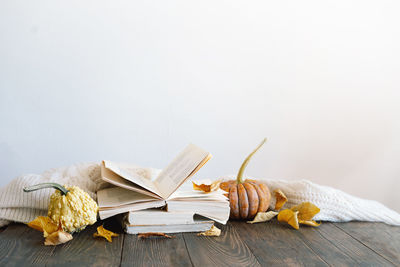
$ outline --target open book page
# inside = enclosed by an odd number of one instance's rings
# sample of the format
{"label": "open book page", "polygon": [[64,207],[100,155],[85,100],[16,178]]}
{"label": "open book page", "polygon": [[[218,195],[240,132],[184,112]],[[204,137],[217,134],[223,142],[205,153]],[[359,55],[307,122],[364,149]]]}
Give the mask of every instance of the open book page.
{"label": "open book page", "polygon": [[[121,179],[127,180],[133,183],[133,184],[129,184],[131,188],[124,187],[128,189],[135,188],[136,190],[132,189],[132,190],[146,194],[142,191],[147,191],[155,195],[161,196],[157,188],[157,187],[152,180],[153,169],[140,168],[134,165],[113,162],[104,160],[102,164],[102,173],[103,180],[119,186],[119,184],[113,183],[107,180],[113,180],[117,181],[121,184]],[[134,184],[138,185],[137,186],[133,185]],[[104,176],[103,174],[104,169]]]}
{"label": "open book page", "polygon": [[216,191],[211,193],[198,192],[184,192],[178,191],[172,194],[168,199],[168,200],[172,200],[193,201],[227,201],[228,198],[224,195],[226,192],[220,189]]}
{"label": "open book page", "polygon": [[[106,166],[110,166],[110,164],[106,165],[106,163],[111,163],[108,161],[104,161],[101,165],[101,175],[103,180],[119,187],[120,187],[141,193],[145,195],[160,199],[161,198],[159,195],[154,192],[150,191],[146,188],[141,186],[134,182],[128,180],[116,173],[112,170],[106,167]],[[125,173],[120,171],[120,168],[116,168],[116,164],[111,164],[112,169],[116,169],[121,173]],[[139,180],[143,181],[147,179],[146,178],[142,178]],[[136,181],[138,180],[140,179],[136,179]],[[152,183],[150,179],[149,179],[151,183]]]}
{"label": "open book page", "polygon": [[116,207],[129,204],[155,200],[155,198],[150,196],[144,195],[142,193],[136,192],[119,187],[110,187],[112,188],[107,188],[97,191],[97,197],[99,208]]}
{"label": "open book page", "polygon": [[[188,180],[179,187],[179,189],[174,192],[168,199],[169,200],[177,200],[192,201],[190,200],[197,201],[199,200],[204,201],[209,201],[207,200],[216,201],[226,201],[229,199],[225,196],[226,192],[221,189],[218,189],[212,192],[205,192],[193,189],[193,184],[191,180]],[[212,181],[208,179],[204,179],[202,180],[196,181],[197,184],[210,184],[213,182]]]}
{"label": "open book page", "polygon": [[160,200],[154,199],[150,201],[148,201],[135,203],[122,205],[114,208],[105,208],[99,209],[99,215],[101,219],[105,219],[112,216],[119,214],[128,212],[133,211],[138,211],[151,208],[157,208],[165,206],[165,200],[159,199]]}
{"label": "open book page", "polygon": [[161,172],[155,181],[155,184],[159,191],[161,196],[166,199],[186,180],[199,170],[212,156],[206,151],[190,143],[166,168],[164,168]]}

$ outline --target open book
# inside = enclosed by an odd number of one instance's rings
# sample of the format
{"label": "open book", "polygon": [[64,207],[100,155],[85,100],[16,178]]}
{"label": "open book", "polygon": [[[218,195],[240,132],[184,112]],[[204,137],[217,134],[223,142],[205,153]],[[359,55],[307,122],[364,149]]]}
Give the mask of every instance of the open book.
{"label": "open book", "polygon": [[[121,213],[161,207],[168,205],[169,201],[174,211],[181,211],[198,213],[198,210],[203,213],[202,216],[208,217],[221,223],[226,223],[229,216],[229,202],[222,192],[217,191],[208,194],[192,190],[177,190],[181,185],[191,177],[211,158],[211,154],[192,144],[190,144],[165,168],[157,174],[156,170],[144,168],[129,164],[121,164],[108,161],[102,161],[101,172],[102,179],[116,186],[97,191],[100,218],[104,219]],[[187,204],[178,205],[183,202]],[[214,210],[216,206],[219,210]],[[223,213],[219,212],[223,209]]]}

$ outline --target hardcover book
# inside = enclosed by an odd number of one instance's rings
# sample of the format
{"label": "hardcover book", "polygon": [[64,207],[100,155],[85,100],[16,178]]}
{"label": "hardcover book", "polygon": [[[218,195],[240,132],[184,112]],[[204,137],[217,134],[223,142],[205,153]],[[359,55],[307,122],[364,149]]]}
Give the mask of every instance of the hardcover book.
{"label": "hardcover book", "polygon": [[229,202],[223,191],[219,190],[208,193],[193,190],[187,182],[185,186],[181,186],[200,169],[211,157],[210,153],[190,143],[166,168],[159,172],[153,169],[143,168],[130,164],[124,164],[107,161],[102,161],[101,174],[103,180],[115,186],[97,191],[100,218],[104,219],[121,213],[137,211],[153,208],[159,208],[164,207],[169,212],[191,212],[211,219],[223,224],[226,223],[229,217]]}

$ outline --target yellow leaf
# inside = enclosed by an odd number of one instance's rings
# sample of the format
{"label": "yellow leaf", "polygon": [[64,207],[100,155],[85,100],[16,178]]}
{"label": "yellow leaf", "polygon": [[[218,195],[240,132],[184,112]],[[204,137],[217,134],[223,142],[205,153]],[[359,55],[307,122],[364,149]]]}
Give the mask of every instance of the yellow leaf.
{"label": "yellow leaf", "polygon": [[194,182],[192,182],[193,184],[193,189],[195,190],[202,191],[207,193],[212,192],[218,190],[219,186],[220,186],[221,180],[216,180],[218,181],[215,181],[210,184],[201,184],[199,185]]}
{"label": "yellow leaf", "polygon": [[310,221],[316,214],[320,212],[320,209],[315,205],[309,202],[304,202],[300,204],[291,208],[292,211],[297,211],[299,212],[298,217],[299,220],[304,221]]}
{"label": "yellow leaf", "polygon": [[307,221],[301,220],[298,221],[300,222],[298,223],[303,224],[316,227],[320,225],[320,223],[315,222],[317,221],[311,220]]}
{"label": "yellow leaf", "polygon": [[287,223],[297,230],[299,229],[299,223],[297,215],[298,215],[298,211],[294,211],[289,209],[284,209],[286,210],[282,210],[278,213],[278,217],[277,217],[279,222],[285,222]]}
{"label": "yellow leaf", "polygon": [[276,199],[275,210],[280,210],[287,201],[288,200],[284,193],[279,189],[275,189],[277,190],[274,190],[275,197]]}
{"label": "yellow leaf", "polygon": [[247,223],[251,223],[251,224],[255,223],[264,222],[268,221],[275,217],[278,213],[278,212],[273,211],[270,211],[266,212],[258,212],[252,221],[247,221]]}
{"label": "yellow leaf", "polygon": [[68,242],[69,241],[73,239],[72,235],[69,233],[60,230],[55,232],[54,232],[47,236],[44,243],[46,245],[57,245]]}
{"label": "yellow leaf", "polygon": [[40,231],[44,233],[44,237],[47,237],[48,235],[53,233],[57,231],[58,230],[58,226],[53,220],[46,216],[39,216],[27,224],[30,227],[36,230]]}
{"label": "yellow leaf", "polygon": [[221,230],[217,228],[217,227],[213,225],[210,229],[204,232],[197,234],[199,236],[220,236],[221,232]]}
{"label": "yellow leaf", "polygon": [[97,227],[97,233],[95,233],[94,232],[93,237],[104,237],[108,242],[112,242],[112,237],[115,236],[115,237],[119,235],[113,232],[106,229],[102,226],[98,226],[100,227]]}

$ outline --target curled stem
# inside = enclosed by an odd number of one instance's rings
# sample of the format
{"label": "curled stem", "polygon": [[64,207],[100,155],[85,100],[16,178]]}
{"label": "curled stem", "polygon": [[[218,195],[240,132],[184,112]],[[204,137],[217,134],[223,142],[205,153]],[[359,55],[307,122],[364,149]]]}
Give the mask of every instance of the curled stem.
{"label": "curled stem", "polygon": [[61,185],[57,183],[41,183],[32,186],[23,188],[23,191],[26,192],[30,192],[46,188],[52,188],[56,189],[60,191],[62,195],[66,195],[69,191],[64,187]]}
{"label": "curled stem", "polygon": [[245,169],[253,155],[256,153],[267,140],[265,137],[262,142],[256,147],[256,149],[251,152],[244,161],[241,166],[238,173],[237,178],[237,183],[240,184],[244,182],[243,176],[244,172]]}

